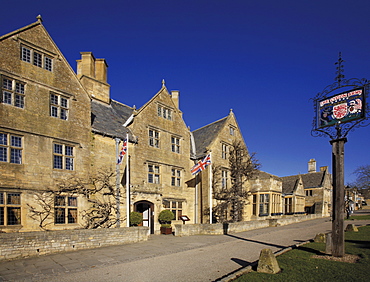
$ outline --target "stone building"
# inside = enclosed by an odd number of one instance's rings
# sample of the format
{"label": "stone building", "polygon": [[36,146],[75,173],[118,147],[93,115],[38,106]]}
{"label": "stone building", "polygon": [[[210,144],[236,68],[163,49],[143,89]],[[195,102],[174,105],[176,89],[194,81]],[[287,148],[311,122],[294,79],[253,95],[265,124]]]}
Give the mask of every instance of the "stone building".
{"label": "stone building", "polygon": [[161,210],[166,209],[171,210],[175,216],[173,223],[182,223],[180,216],[188,216],[190,222],[194,222],[194,188],[189,185],[189,181],[192,177],[190,173],[191,162],[190,157],[190,132],[182,117],[182,113],[179,107],[179,91],[168,92],[163,80],[161,89],[144,105],[135,112],[133,121],[128,127],[140,141],[130,149],[130,167],[132,171],[130,179],[131,187],[131,197],[132,209],[143,213],[146,224],[151,227],[152,233],[159,230],[158,215]]}
{"label": "stone building", "polygon": [[[40,16],[36,22],[0,37],[0,78],[1,92],[0,115],[0,230],[11,231],[24,231],[38,229],[39,222],[31,219],[28,215],[29,209],[42,201],[43,192],[54,189],[61,180],[72,177],[89,178],[89,173],[90,145],[91,136],[90,113],[90,97],[72,69],[42,24]],[[55,225],[53,229],[78,228],[78,214],[85,201],[77,195],[59,195],[55,205],[55,217],[44,222]]]}
{"label": "stone building", "polygon": [[[10,232],[46,229],[52,230],[120,226],[126,226],[128,212],[137,211],[143,214],[144,220],[143,225],[148,226],[151,233],[159,233],[158,213],[165,209],[171,210],[175,216],[173,223],[182,223],[180,217],[186,215],[192,223],[208,223],[210,219],[210,204],[214,208],[224,201],[216,196],[219,191],[227,192],[231,185],[229,154],[234,142],[238,142],[247,150],[240,128],[232,110],[226,117],[191,132],[185,123],[179,105],[180,91],[168,91],[163,80],[160,90],[146,103],[137,109],[112,99],[107,77],[108,63],[103,59],[95,58],[91,52],[82,52],[75,73],[42,24],[39,16],[36,22],[0,37],[0,84],[1,88],[0,113],[0,231]],[[245,195],[242,220],[250,220],[283,215],[282,179],[264,172],[258,172],[253,179],[243,184]],[[307,179],[302,175],[305,190],[314,202],[315,212],[327,212],[329,205],[325,195],[330,183],[326,170],[320,172],[323,180],[319,184],[312,180],[317,173],[311,173]],[[190,167],[210,153],[212,165],[195,176],[191,174]],[[126,138],[128,138],[126,154],[123,163],[117,166],[117,155]],[[224,219],[230,221],[231,209],[229,205],[225,210]],[[300,190],[294,190],[292,196],[301,196]],[[323,191],[321,196],[314,198],[319,191]],[[221,220],[213,216],[213,222]]]}
{"label": "stone building", "polygon": [[[77,66],[77,74],[92,98],[92,131],[93,137],[91,155],[92,170],[95,174],[100,170],[113,170],[117,160],[116,144],[129,136],[128,153],[125,158],[129,157],[129,181],[126,180],[126,160],[120,167],[120,186],[121,204],[120,208],[121,222],[127,225],[127,199],[129,199],[129,211],[136,211],[143,214],[143,226],[150,226],[150,232],[155,233],[159,231],[158,213],[164,209],[168,209],[175,213],[174,223],[182,222],[179,217],[185,215],[194,223],[194,188],[189,186],[191,160],[190,159],[190,132],[182,117],[182,113],[179,107],[179,91],[168,91],[163,80],[161,89],[144,105],[138,109],[125,105],[110,98],[109,86],[107,82],[107,65],[103,59],[96,59],[91,52],[83,52]],[[126,196],[128,190],[130,197]]]}
{"label": "stone building", "polygon": [[320,171],[316,171],[316,161],[312,158],[308,163],[308,173],[284,177],[282,177],[285,187],[286,191],[291,190],[291,187],[298,186],[302,186],[304,190],[305,198],[305,202],[304,209],[305,213],[310,214],[321,214],[324,216],[329,216],[331,211],[332,193],[332,177],[329,171],[327,166],[320,167]]}
{"label": "stone building", "polygon": [[275,217],[283,215],[282,190],[282,182],[281,178],[271,174],[261,171],[250,181],[251,183],[252,205],[252,210],[250,211],[251,219],[264,219],[267,217]]}
{"label": "stone building", "polygon": [[[204,170],[195,177],[196,189],[196,213],[197,223],[210,223],[209,217],[210,213],[209,209],[211,201],[214,210],[217,207],[224,212],[214,212],[212,222],[227,221],[231,219],[231,208],[230,203],[226,204],[224,195],[229,193],[232,184],[229,157],[230,152],[234,144],[239,142],[244,149],[248,151],[234,113],[231,109],[229,115],[221,119],[196,130],[192,132],[194,140],[193,160],[199,160],[203,158],[207,155],[211,153],[212,168]],[[247,182],[243,184],[243,189],[245,193],[244,207],[242,216],[243,220],[250,220],[251,198],[249,183]],[[212,181],[212,189],[210,186],[210,181]],[[211,188],[212,196],[210,193]]]}
{"label": "stone building", "polygon": [[303,182],[302,178],[299,174],[298,179],[296,176],[290,177],[282,177],[283,203],[283,214],[287,215],[298,214],[305,214],[305,194]]}
{"label": "stone building", "polygon": [[[81,52],[81,59],[77,61],[77,75],[73,70],[45,29],[40,16],[37,22],[0,37],[0,69],[1,85],[0,124],[0,228],[6,232],[36,230],[40,229],[40,219],[31,216],[31,208],[36,217],[49,208],[49,213],[44,222],[44,229],[57,229],[80,228],[85,225],[84,218],[86,211],[99,200],[107,202],[103,193],[95,195],[93,201],[74,191],[62,194],[53,195],[64,182],[90,179],[102,171],[114,171],[117,167],[117,141],[121,147],[123,139],[129,135],[130,211],[138,211],[144,214],[144,225],[149,225],[152,234],[159,230],[158,213],[165,208],[173,211],[176,217],[173,223],[180,222],[180,215],[186,215],[194,223],[194,189],[191,185],[190,169],[193,163],[190,158],[191,134],[182,117],[182,113],[179,107],[179,91],[169,92],[163,83],[158,93],[139,110],[110,99],[110,87],[107,81],[107,64],[104,59],[96,59],[91,52]],[[127,212],[125,170],[125,162],[119,168],[120,203],[118,216],[123,226],[126,225]],[[123,126],[130,118],[131,122]],[[111,210],[114,217],[116,210]]]}

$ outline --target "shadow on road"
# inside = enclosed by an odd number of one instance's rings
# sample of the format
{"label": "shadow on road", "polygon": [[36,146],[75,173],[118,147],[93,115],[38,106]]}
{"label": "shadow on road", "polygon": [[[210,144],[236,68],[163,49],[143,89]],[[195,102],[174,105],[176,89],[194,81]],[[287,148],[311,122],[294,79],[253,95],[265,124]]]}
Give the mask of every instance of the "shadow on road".
{"label": "shadow on road", "polygon": [[241,266],[241,267],[232,272],[228,273],[228,274],[221,277],[215,280],[214,281],[214,282],[221,281],[225,278],[249,266],[254,267],[256,266],[258,261],[253,262],[249,262],[241,259],[235,258],[231,258],[231,260],[235,262]]}
{"label": "shadow on road", "polygon": [[240,265],[240,266],[245,267],[251,264],[250,262],[240,259],[236,258],[231,258],[231,260],[235,262]]}
{"label": "shadow on road", "polygon": [[233,235],[228,234],[225,236],[227,236],[241,240],[249,242],[251,242],[265,245],[278,248],[286,248],[287,246],[278,245],[270,243],[254,240],[244,238]]}

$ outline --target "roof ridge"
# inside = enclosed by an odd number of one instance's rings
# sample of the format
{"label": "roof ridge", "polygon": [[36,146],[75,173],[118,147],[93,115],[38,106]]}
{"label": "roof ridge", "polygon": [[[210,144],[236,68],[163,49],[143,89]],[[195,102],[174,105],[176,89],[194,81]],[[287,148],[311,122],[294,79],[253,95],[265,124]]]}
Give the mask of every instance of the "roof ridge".
{"label": "roof ridge", "polygon": [[111,101],[121,105],[129,108],[133,110],[137,109],[136,108],[135,106],[132,107],[125,104],[116,100],[112,99],[111,100]]}
{"label": "roof ridge", "polygon": [[225,116],[227,117],[222,118],[211,123],[203,126],[191,132],[193,132],[193,133],[199,130],[212,125],[225,119],[225,120],[230,116]]}
{"label": "roof ridge", "polygon": [[34,27],[38,25],[42,25],[42,21],[38,19],[37,21],[23,27],[19,28],[15,30],[5,34],[1,36],[0,37],[0,41],[16,34],[22,32],[26,30]]}

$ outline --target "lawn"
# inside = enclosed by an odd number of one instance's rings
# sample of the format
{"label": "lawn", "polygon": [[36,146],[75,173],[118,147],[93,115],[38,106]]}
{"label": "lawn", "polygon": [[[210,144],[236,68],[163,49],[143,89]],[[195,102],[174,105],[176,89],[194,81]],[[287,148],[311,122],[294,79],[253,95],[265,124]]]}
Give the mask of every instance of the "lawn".
{"label": "lawn", "polygon": [[370,220],[370,215],[351,215],[349,219],[344,219],[347,220]]}
{"label": "lawn", "polygon": [[241,282],[242,281],[331,281],[370,281],[370,226],[359,227],[359,232],[345,232],[345,246],[346,254],[356,255],[360,257],[357,263],[339,262],[325,259],[311,258],[315,255],[324,256],[325,243],[309,243],[287,252],[277,257],[278,264],[282,270],[279,274],[268,274],[258,273],[253,271],[244,275],[233,281]]}

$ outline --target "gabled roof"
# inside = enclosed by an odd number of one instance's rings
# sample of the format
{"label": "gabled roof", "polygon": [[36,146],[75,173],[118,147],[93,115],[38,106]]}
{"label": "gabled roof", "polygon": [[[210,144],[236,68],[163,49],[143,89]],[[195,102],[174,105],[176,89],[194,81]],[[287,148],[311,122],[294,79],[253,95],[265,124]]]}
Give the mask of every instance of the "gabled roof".
{"label": "gabled roof", "polygon": [[221,119],[203,127],[196,130],[192,132],[194,138],[196,149],[196,158],[200,158],[204,156],[207,152],[207,148],[217,136],[218,134],[225,124],[227,120],[228,116],[226,117]]}
{"label": "gabled roof", "polygon": [[29,29],[34,27],[40,25],[42,26],[42,22],[41,17],[39,18],[38,16],[38,21],[13,31],[1,36],[0,37],[0,41],[14,35],[22,32]]}
{"label": "gabled roof", "polygon": [[294,175],[296,176],[292,176],[282,177],[282,193],[285,194],[293,194],[296,189],[296,188],[299,183],[300,177],[299,175]]}
{"label": "gabled roof", "polygon": [[301,178],[303,183],[304,189],[320,187],[322,187],[325,174],[325,172],[321,171],[320,172],[316,172],[304,174],[290,176],[282,177],[281,178],[283,181],[283,193],[291,193],[297,184],[299,180],[300,176]]}
{"label": "gabled roof", "polygon": [[276,180],[282,181],[281,180],[281,178],[275,175],[259,170],[253,175],[253,178],[265,179],[272,178]]}
{"label": "gabled roof", "polygon": [[92,130],[96,133],[109,136],[114,138],[116,137],[121,139],[126,138],[127,131],[130,135],[130,140],[133,140],[133,137],[129,129],[123,126],[123,125],[132,114],[134,110],[133,108],[112,100],[110,105],[94,100],[92,100],[91,105],[91,118]]}
{"label": "gabled roof", "polygon": [[[139,114],[148,106],[160,95],[163,93],[164,93],[170,98],[171,96],[166,86],[165,87],[165,82],[166,81],[162,80],[162,86],[160,90],[148,101],[141,107],[137,110],[137,114]],[[170,103],[171,103],[173,108],[176,108],[175,104],[174,104],[172,99],[173,98],[169,99]],[[177,110],[181,111],[178,109],[177,109]]]}
{"label": "gabled roof", "polygon": [[72,75],[76,78],[76,80],[80,85],[86,94],[86,98],[90,100],[90,96],[89,93],[88,93],[73,69],[70,64],[64,56],[57,45],[44,26],[42,22],[43,22],[41,15],[36,16],[37,20],[37,21],[28,25],[11,32],[4,35],[0,36],[0,41],[4,40],[12,36],[16,36],[16,35],[26,31],[40,26],[45,33],[45,36],[49,39],[51,44],[55,49],[59,56],[58,60],[62,60],[70,71]]}
{"label": "gabled roof", "polygon": [[322,187],[325,174],[325,172],[319,171],[321,172],[317,172],[309,173],[301,175],[304,184],[304,188],[309,188]]}

